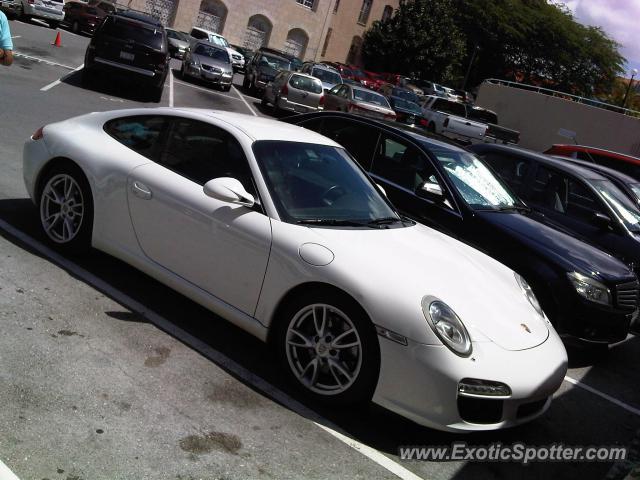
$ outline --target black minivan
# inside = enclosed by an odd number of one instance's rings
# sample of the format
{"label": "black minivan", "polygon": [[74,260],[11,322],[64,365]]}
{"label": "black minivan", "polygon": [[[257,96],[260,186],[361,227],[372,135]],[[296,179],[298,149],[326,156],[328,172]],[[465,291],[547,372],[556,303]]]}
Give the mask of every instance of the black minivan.
{"label": "black minivan", "polygon": [[637,316],[639,286],[636,276],[624,263],[602,251],[541,221],[479,158],[467,151],[397,123],[387,122],[336,112],[320,112],[294,116],[284,120],[321,133],[342,145],[382,188],[395,206],[408,216],[469,244],[495,258],[524,276],[532,286],[544,310],[556,328],[563,336],[589,343],[602,344],[613,343],[626,338],[631,320]]}
{"label": "black minivan", "polygon": [[90,86],[100,72],[105,72],[142,85],[149,89],[148,96],[152,101],[160,102],[166,77],[169,70],[169,57],[166,31],[159,21],[147,15],[132,10],[108,15],[91,39],[86,52],[82,80],[84,86]]}

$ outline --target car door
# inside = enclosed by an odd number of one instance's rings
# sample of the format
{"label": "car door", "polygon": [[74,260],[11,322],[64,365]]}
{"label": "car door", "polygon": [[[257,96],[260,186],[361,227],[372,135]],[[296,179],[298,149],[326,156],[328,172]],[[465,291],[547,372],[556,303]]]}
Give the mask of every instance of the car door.
{"label": "car door", "polygon": [[490,152],[479,155],[509,186],[516,194],[520,196],[525,192],[528,176],[532,172],[531,164],[531,160],[520,157],[514,157],[498,152]]}
{"label": "car door", "polygon": [[[457,212],[453,198],[446,184],[428,156],[414,145],[404,139],[392,134],[382,131],[380,135],[369,174],[385,189],[389,200],[401,211],[417,220],[452,236],[458,236],[463,225],[461,215]],[[422,185],[426,182],[439,185],[443,193],[442,197],[438,199],[423,193]]]}
{"label": "car door", "polygon": [[325,96],[325,100],[324,109],[327,110],[335,110],[337,105],[337,97],[338,93],[342,87],[342,85],[336,85],[328,91]]}
{"label": "car door", "polygon": [[[532,180],[524,194],[525,199],[529,205],[545,215],[550,220],[561,228],[567,230],[575,235],[583,238],[609,252],[615,251],[619,241],[619,228],[614,223],[609,211],[602,201],[583,180],[561,171],[536,162],[536,168],[532,175]],[[597,224],[596,214],[608,217],[611,221],[611,228],[604,228]]]}
{"label": "car door", "polygon": [[153,161],[134,169],[129,175],[127,189],[130,215],[140,247],[148,258],[186,280],[249,315],[254,313],[267,264],[271,242],[270,220],[259,208],[254,209],[213,199],[204,194],[203,185],[212,178],[233,177],[239,180],[249,193],[257,194],[245,154],[237,140],[228,132],[210,124],[187,118],[170,117],[165,142]]}

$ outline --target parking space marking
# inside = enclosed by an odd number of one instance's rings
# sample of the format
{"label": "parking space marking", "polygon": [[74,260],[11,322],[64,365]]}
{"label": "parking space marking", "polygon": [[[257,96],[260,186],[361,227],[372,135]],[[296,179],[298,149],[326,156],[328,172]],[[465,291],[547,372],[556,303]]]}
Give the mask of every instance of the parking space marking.
{"label": "parking space marking", "polygon": [[13,39],[22,38],[22,37],[21,35],[18,35],[10,37]]}
{"label": "parking space marking", "polygon": [[19,480],[19,479],[1,460],[0,463],[0,480]]}
{"label": "parking space marking", "polygon": [[254,116],[259,116],[249,104],[242,93],[234,86],[232,86],[232,87],[239,97],[244,103]]}
{"label": "parking space marking", "polygon": [[42,91],[47,91],[54,87],[58,85],[67,78],[84,67],[84,64],[82,64],[70,72],[63,76],[57,80],[45,86],[40,89]]}
{"label": "parking space marking", "polygon": [[18,52],[19,51],[14,51],[13,56],[25,58],[29,60],[35,61],[49,65],[54,66],[61,67],[72,71],[76,68],[48,60],[37,57],[32,56]]}
{"label": "parking space marking", "polygon": [[623,402],[613,397],[594,388],[568,376],[565,376],[565,380],[571,384],[590,392],[595,395],[600,397],[614,404],[635,415],[640,416],[640,409],[637,408]]}
{"label": "parking space marking", "polygon": [[[302,417],[308,419],[323,430],[360,453],[403,480],[423,480],[423,479],[382,453],[350,437],[336,425],[305,406],[259,376],[251,372],[221,352],[177,326],[133,298],[63,256],[44,244],[6,222],[0,218],[0,230],[17,239],[75,277],[101,292],[129,310],[140,315],[161,330],[169,334],[225,370]],[[17,478],[7,477],[11,480],[18,480]],[[0,480],[5,480],[1,475]]]}
{"label": "parking space marking", "polygon": [[191,88],[209,93],[213,95],[217,95],[225,97],[231,99],[236,100],[240,100],[240,99],[234,96],[215,91],[187,83],[182,81],[176,80],[175,79],[175,83],[186,86]]}
{"label": "parking space marking", "polygon": [[173,69],[170,68],[169,83],[169,107],[173,108],[174,104],[174,78]]}

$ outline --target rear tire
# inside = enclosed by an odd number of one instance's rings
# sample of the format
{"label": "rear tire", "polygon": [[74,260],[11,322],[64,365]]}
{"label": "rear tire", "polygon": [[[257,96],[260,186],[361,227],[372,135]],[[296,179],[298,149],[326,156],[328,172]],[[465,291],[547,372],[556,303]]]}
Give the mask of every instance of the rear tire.
{"label": "rear tire", "polygon": [[81,83],[82,87],[87,88],[91,87],[93,85],[94,81],[94,76],[92,71],[85,67],[82,71]]}
{"label": "rear tire", "polygon": [[40,226],[47,241],[58,249],[74,253],[84,253],[90,249],[93,224],[93,203],[90,185],[81,169],[70,161],[55,166],[45,173],[41,183],[42,187],[38,194],[38,200],[40,215]]}
{"label": "rear tire", "polygon": [[161,101],[162,95],[164,88],[164,83],[162,86],[158,87],[152,87],[151,91],[150,92],[149,98],[151,102],[158,103]]}
{"label": "rear tire", "polygon": [[373,324],[359,305],[344,293],[328,288],[318,288],[300,294],[281,310],[275,326],[274,337],[277,354],[284,369],[291,381],[307,395],[324,403],[336,405],[352,405],[370,401],[377,383],[380,369],[380,350],[378,337]]}

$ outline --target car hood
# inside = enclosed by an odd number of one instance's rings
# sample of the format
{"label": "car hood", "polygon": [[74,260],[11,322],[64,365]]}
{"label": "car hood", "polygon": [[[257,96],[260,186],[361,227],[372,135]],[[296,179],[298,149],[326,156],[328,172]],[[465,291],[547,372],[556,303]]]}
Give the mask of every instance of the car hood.
{"label": "car hood", "polygon": [[475,211],[476,215],[481,219],[504,232],[512,239],[556,264],[560,265],[567,271],[577,271],[610,282],[633,277],[633,273],[620,261],[601,250],[544,223],[529,214],[507,212]]}
{"label": "car hood", "polygon": [[236,50],[230,47],[227,47],[227,50],[230,55],[239,55],[244,62],[245,56],[242,54]]}
{"label": "car hood", "polygon": [[202,65],[206,65],[218,68],[225,72],[231,72],[231,65],[228,63],[223,61],[217,60],[205,55],[200,55],[194,54],[193,57]]}
{"label": "car hood", "polygon": [[[331,250],[335,256],[332,263],[339,272],[339,279],[350,278],[357,285],[352,290],[362,292],[361,301],[373,300],[366,307],[374,321],[417,341],[423,341],[428,336],[435,338],[422,313],[420,303],[425,295],[435,296],[448,304],[463,321],[474,342],[491,341],[507,350],[521,350],[536,347],[548,338],[550,328],[547,320],[536,312],[525,297],[515,279],[513,271],[478,250],[423,225],[417,224],[406,228],[373,229],[310,228],[317,243]],[[410,318],[409,325],[402,323]]]}
{"label": "car hood", "polygon": [[180,48],[185,49],[189,46],[189,42],[184,41],[172,38],[170,38],[169,37],[168,42],[176,47]]}
{"label": "car hood", "polygon": [[324,90],[330,90],[337,85],[337,84],[329,82],[325,82],[323,81],[321,82]]}

